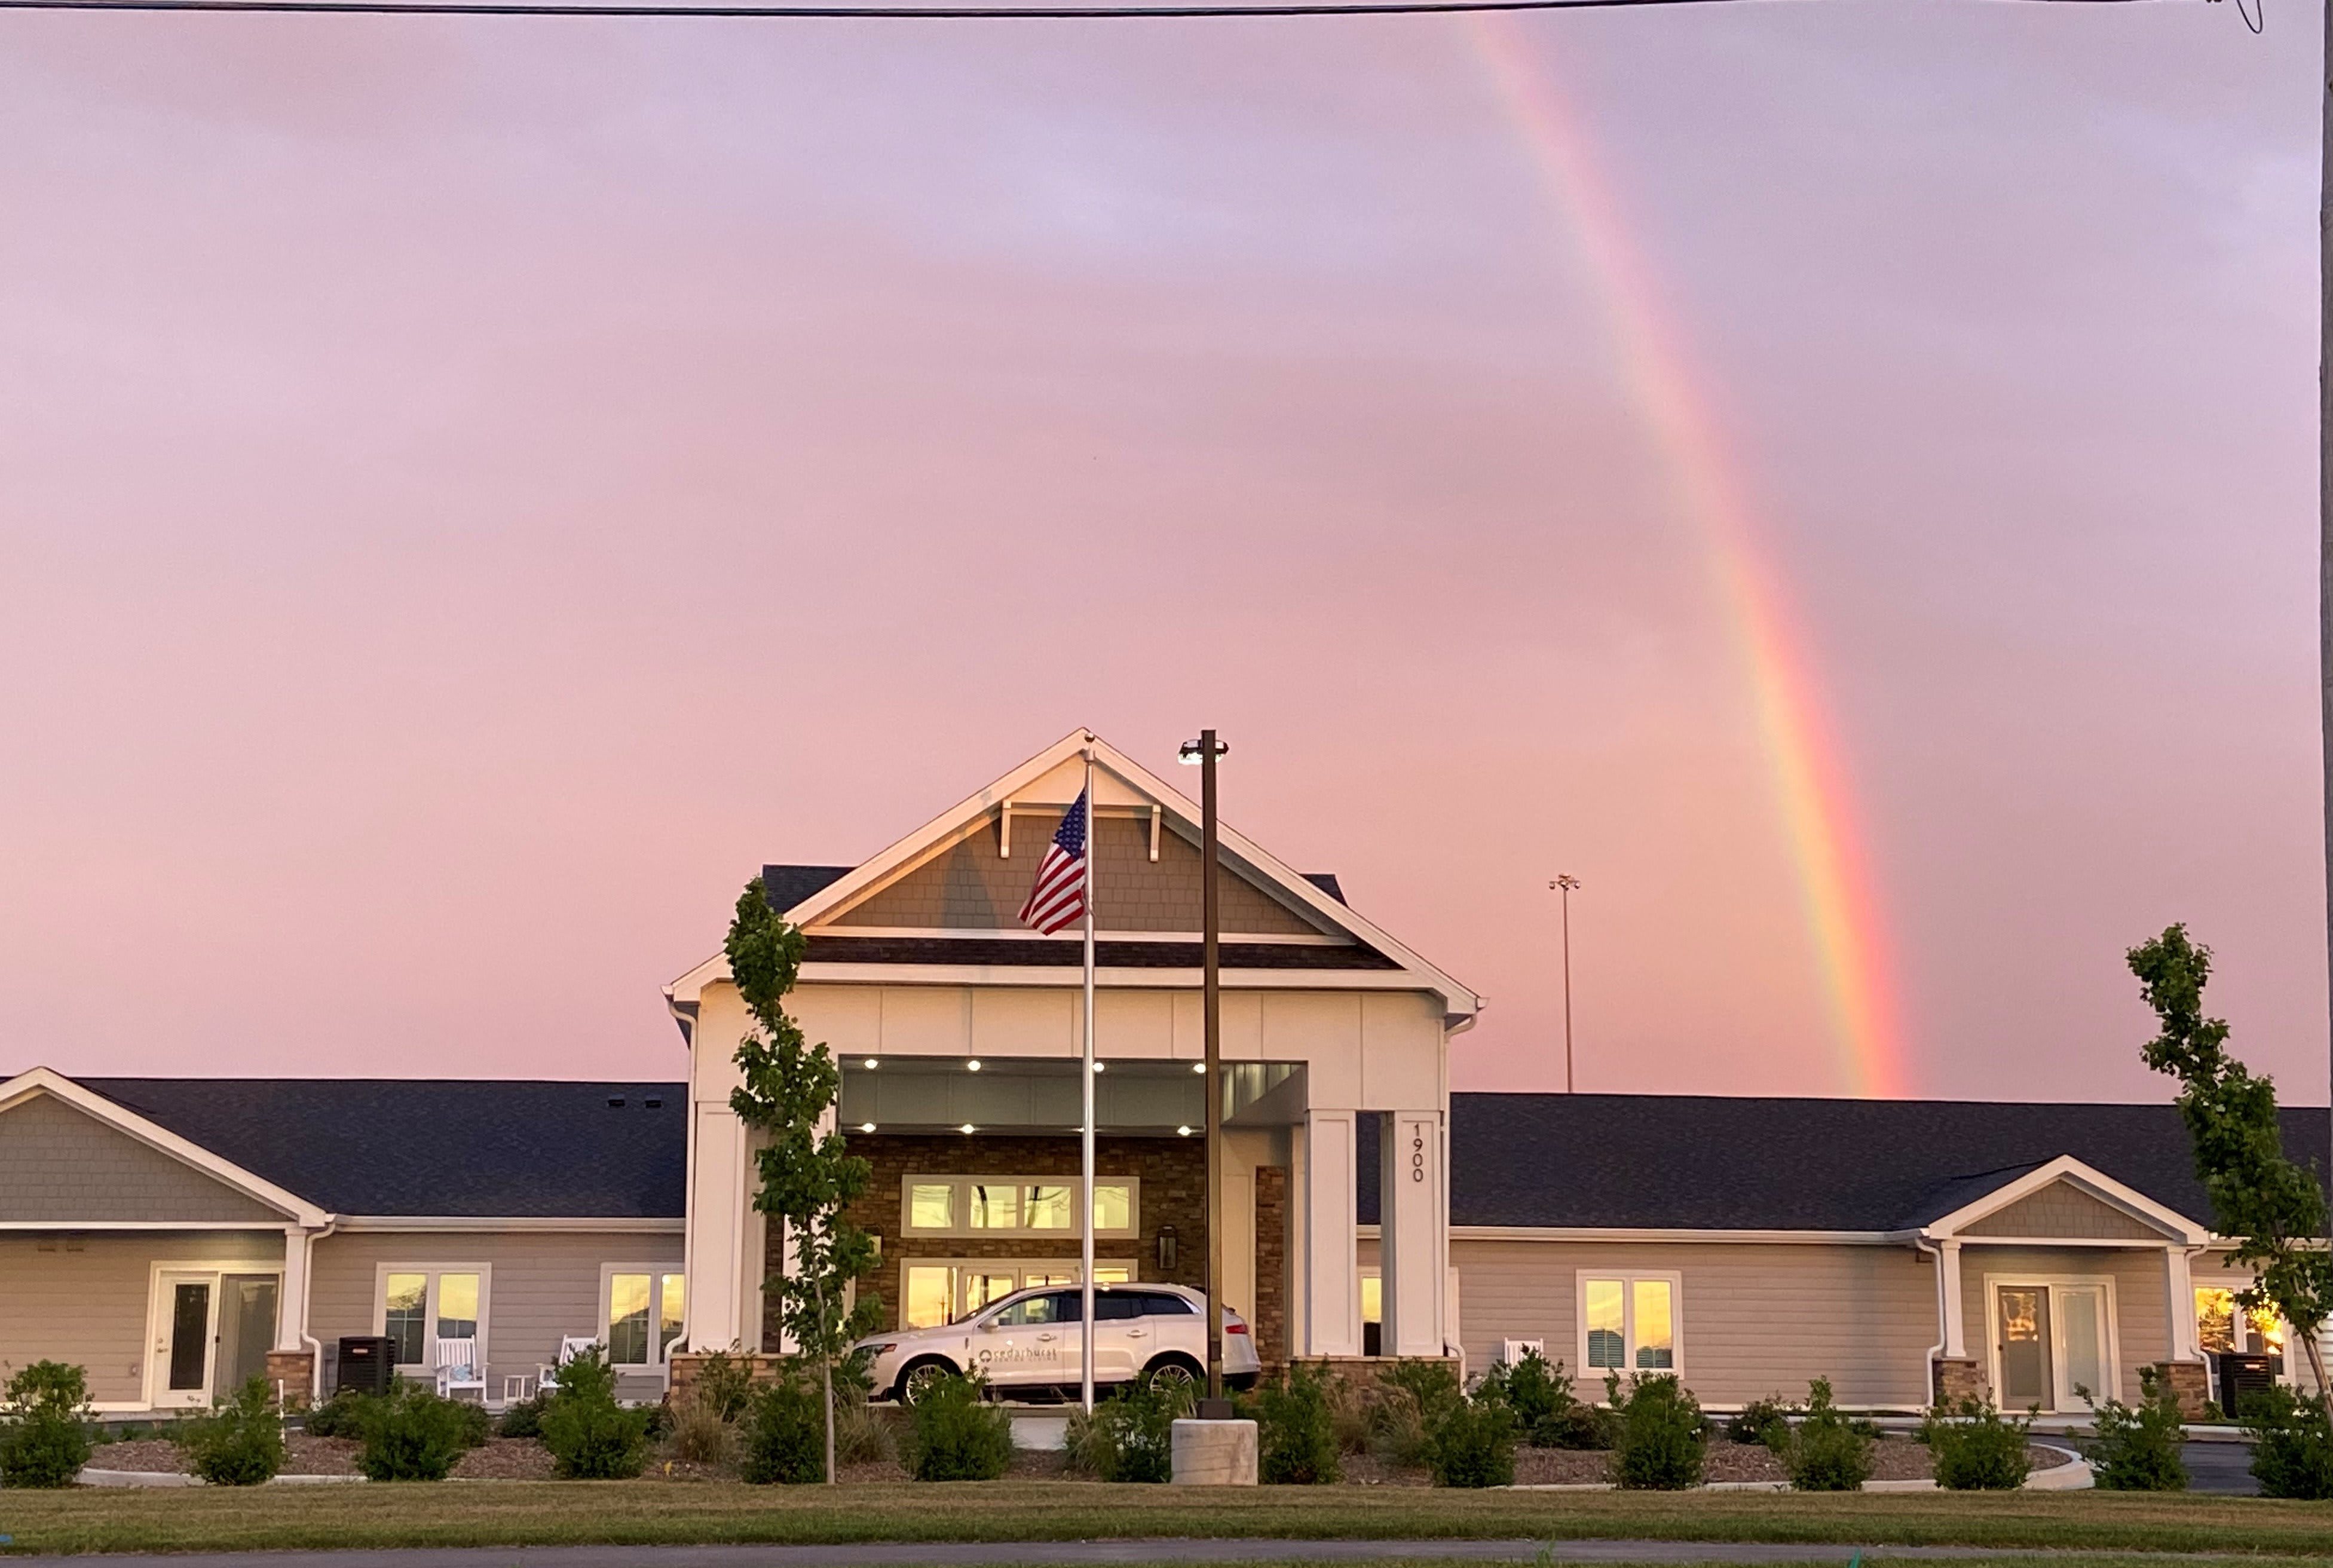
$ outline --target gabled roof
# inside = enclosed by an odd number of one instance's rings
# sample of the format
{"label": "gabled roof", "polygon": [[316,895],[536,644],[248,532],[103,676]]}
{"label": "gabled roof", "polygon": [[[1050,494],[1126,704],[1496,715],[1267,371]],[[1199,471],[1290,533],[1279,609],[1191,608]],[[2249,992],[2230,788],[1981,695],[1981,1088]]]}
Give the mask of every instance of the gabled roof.
{"label": "gabled roof", "polygon": [[[1006,805],[1066,805],[1074,796],[1079,761],[1090,749],[1096,772],[1096,802],[1101,807],[1153,806],[1195,838],[1202,817],[1198,805],[1089,730],[1072,733],[854,868],[829,878],[829,867],[772,866],[763,870],[773,904],[792,896],[782,911],[811,936],[806,962],[902,962],[902,957],[843,958],[820,943],[857,938],[817,929],[825,921],[993,819]],[[1480,997],[1455,979],[1349,907],[1333,875],[1299,873],[1238,832],[1222,825],[1218,835],[1226,869],[1263,886],[1322,930],[1350,938],[1351,947],[1339,949],[1356,959],[1345,968],[1399,971],[1415,976],[1418,986],[1441,996],[1446,1018],[1462,1026],[1480,1009]],[[726,978],[726,961],[716,954],[667,986],[667,1000],[684,1015],[696,1003],[705,986]],[[1318,955],[1294,959],[1286,947],[1267,954],[1260,943],[1251,957],[1256,967],[1322,967]],[[1176,949],[1124,967],[1196,967],[1195,943]],[[960,964],[977,963],[971,948],[954,940],[944,952]]]}
{"label": "gabled roof", "polygon": [[[2190,1142],[2175,1106],[2154,1105],[1583,1094],[1454,1093],[1451,1107],[1452,1224],[1505,1227],[1899,1232],[1933,1225],[1983,1198],[2035,1179],[2062,1156],[2197,1226],[2213,1225],[2212,1206],[2194,1174]],[[2328,1115],[2322,1108],[2286,1108],[2281,1114],[2286,1152],[2304,1165],[2328,1166]],[[1359,1195],[1365,1223],[1377,1217],[1376,1140],[1363,1136]]]}
{"label": "gabled roof", "polygon": [[90,1078],[78,1082],[87,1091],[333,1215],[612,1218],[680,1217],[685,1201],[686,1088],[679,1083],[325,1079]]}

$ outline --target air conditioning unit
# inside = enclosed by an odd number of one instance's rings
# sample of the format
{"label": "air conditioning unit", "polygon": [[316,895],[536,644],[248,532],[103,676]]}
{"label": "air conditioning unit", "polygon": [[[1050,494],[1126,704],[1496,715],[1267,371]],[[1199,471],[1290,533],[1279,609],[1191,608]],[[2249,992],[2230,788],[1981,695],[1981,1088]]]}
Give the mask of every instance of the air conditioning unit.
{"label": "air conditioning unit", "polygon": [[1545,1360],[1544,1340],[1533,1339],[1530,1340],[1503,1339],[1497,1362],[1503,1366],[1517,1366],[1527,1353],[1537,1355]]}
{"label": "air conditioning unit", "polygon": [[377,1395],[389,1392],[395,1365],[395,1342],[389,1336],[355,1336],[340,1338],[337,1347],[335,1390]]}

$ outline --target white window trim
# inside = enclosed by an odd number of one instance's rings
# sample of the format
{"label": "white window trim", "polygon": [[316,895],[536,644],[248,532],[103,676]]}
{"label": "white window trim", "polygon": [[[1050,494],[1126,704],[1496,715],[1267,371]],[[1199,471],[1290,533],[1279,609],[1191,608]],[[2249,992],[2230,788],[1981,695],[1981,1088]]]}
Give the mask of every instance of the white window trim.
{"label": "white window trim", "polygon": [[[671,1343],[675,1346],[686,1345],[687,1288],[684,1264],[677,1262],[656,1263],[602,1264],[600,1274],[598,1304],[598,1343],[618,1371],[647,1371],[667,1365],[670,1349],[658,1345],[662,1288],[665,1278],[680,1278],[684,1281],[683,1329]],[[620,1275],[646,1275],[651,1279],[649,1300],[650,1323],[650,1359],[646,1362],[612,1362],[612,1280]]]}
{"label": "white window trim", "polygon": [[[2002,1388],[2001,1361],[1998,1287],[2102,1287],[2106,1319],[2104,1348],[2109,1388],[2092,1391],[2100,1403],[2123,1398],[2118,1307],[2113,1276],[2029,1273],[1984,1274],[1983,1277],[1989,1385],[1998,1401]],[[2087,1414],[2078,1396],[2070,1396],[2070,1408],[2057,1407],[2057,1385],[2063,1373],[2058,1344],[2061,1315],[2053,1288],[2050,1302],[2052,1407],[2044,1414]]]}
{"label": "white window trim", "polygon": [[[920,1173],[903,1176],[901,1188],[900,1233],[903,1237],[965,1239],[1004,1238],[1065,1241],[1076,1239],[1082,1234],[1077,1224],[1065,1228],[1036,1228],[1023,1225],[1010,1228],[975,1227],[959,1223],[945,1228],[916,1227],[912,1222],[915,1188],[946,1183],[954,1185],[951,1217],[969,1216],[970,1207],[964,1189],[970,1186],[1065,1187],[1071,1188],[1073,1205],[1082,1198],[1083,1177],[1002,1173],[992,1175],[955,1175],[942,1173]],[[1141,1184],[1138,1177],[1109,1175],[1097,1178],[1097,1185],[1128,1188],[1128,1224],[1122,1227],[1096,1227],[1096,1237],[1131,1240],[1140,1236]]]}
{"label": "white window trim", "polygon": [[434,1377],[437,1336],[439,1278],[446,1274],[475,1274],[480,1277],[476,1342],[476,1371],[483,1376],[491,1360],[490,1330],[492,1298],[492,1265],[480,1262],[453,1261],[446,1262],[387,1262],[377,1264],[373,1290],[372,1333],[386,1335],[387,1280],[392,1274],[423,1274],[427,1279],[425,1294],[424,1355],[421,1363],[398,1362],[398,1376]]}
{"label": "white window trim", "polygon": [[[1629,1364],[1618,1369],[1624,1384],[1637,1376],[1672,1373],[1684,1379],[1686,1362],[1682,1272],[1608,1267],[1579,1269],[1575,1281],[1576,1360],[1573,1364],[1574,1379],[1590,1382],[1600,1394],[1602,1380],[1611,1369],[1592,1368],[1589,1361],[1589,1329],[1586,1291],[1590,1280],[1619,1281],[1623,1286],[1624,1357]],[[1640,1280],[1666,1281],[1670,1286],[1671,1337],[1671,1366],[1658,1369],[1638,1368],[1634,1363],[1637,1348],[1634,1283]]]}
{"label": "white window trim", "polygon": [[[989,1273],[1011,1272],[1022,1282],[1031,1272],[1070,1275],[1070,1283],[1074,1284],[1081,1267],[1080,1258],[980,1257],[908,1256],[898,1259],[901,1267],[898,1306],[904,1332],[907,1305],[907,1271],[915,1268],[947,1268],[952,1270],[950,1322],[958,1321],[972,1310],[963,1305],[963,1270]],[[1126,1284],[1141,1284],[1140,1259],[1096,1257],[1097,1284],[1121,1284],[1099,1278],[1105,1270],[1126,1269]],[[1035,1287],[1023,1283],[1015,1285],[1015,1291],[1032,1288],[1063,1288],[1058,1281],[1051,1286]]]}

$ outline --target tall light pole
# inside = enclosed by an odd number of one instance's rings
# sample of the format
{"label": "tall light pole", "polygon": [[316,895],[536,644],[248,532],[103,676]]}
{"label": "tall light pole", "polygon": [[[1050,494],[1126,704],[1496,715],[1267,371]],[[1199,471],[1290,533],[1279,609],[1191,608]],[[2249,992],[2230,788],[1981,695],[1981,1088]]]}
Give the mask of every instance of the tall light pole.
{"label": "tall light pole", "polygon": [[1223,1310],[1220,1285],[1224,1275],[1222,1216],[1222,1119],[1219,936],[1219,836],[1217,809],[1217,759],[1228,752],[1211,727],[1179,747],[1178,761],[1202,769],[1202,928],[1206,1235],[1205,1286],[1207,1303],[1207,1400],[1215,1402],[1223,1399]]}
{"label": "tall light pole", "polygon": [[1579,880],[1565,872],[1548,883],[1549,890],[1559,891],[1561,903],[1561,940],[1563,1005],[1567,1094],[1574,1092],[1574,1063],[1569,934],[1569,894],[1581,886]]}

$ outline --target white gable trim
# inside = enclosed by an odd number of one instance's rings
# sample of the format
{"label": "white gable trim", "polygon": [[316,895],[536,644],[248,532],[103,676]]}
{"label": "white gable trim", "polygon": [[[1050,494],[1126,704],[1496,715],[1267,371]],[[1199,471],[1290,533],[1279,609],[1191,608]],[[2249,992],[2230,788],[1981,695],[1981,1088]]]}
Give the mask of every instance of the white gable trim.
{"label": "white gable trim", "polygon": [[[882,851],[843,877],[784,913],[789,921],[804,926],[838,912],[977,828],[1007,802],[1021,804],[1032,784],[1091,747],[1096,766],[1138,794],[1155,802],[1196,832],[1202,822],[1202,808],[1089,730],[1079,729]],[[1456,1028],[1471,1024],[1482,1003],[1478,995],[1344,904],[1330,898],[1290,867],[1234,830],[1218,824],[1222,852],[1330,928],[1342,931],[1394,960],[1412,980],[1443,997],[1445,1015]],[[670,1002],[695,1002],[705,986],[727,978],[725,958],[716,955],[677,979],[665,992]]]}
{"label": "white gable trim", "polygon": [[264,1205],[274,1207],[303,1228],[322,1228],[333,1218],[327,1211],[49,1068],[36,1067],[0,1083],[0,1113],[38,1094],[45,1094]]}
{"label": "white gable trim", "polygon": [[[2069,1154],[2053,1159],[1923,1227],[1919,1235],[1929,1240],[1957,1238],[1965,1227],[2061,1181],[2184,1244],[2202,1246],[2213,1238],[2210,1228],[2103,1173]],[[2023,1238],[1971,1237],[1971,1241],[2012,1241]]]}

